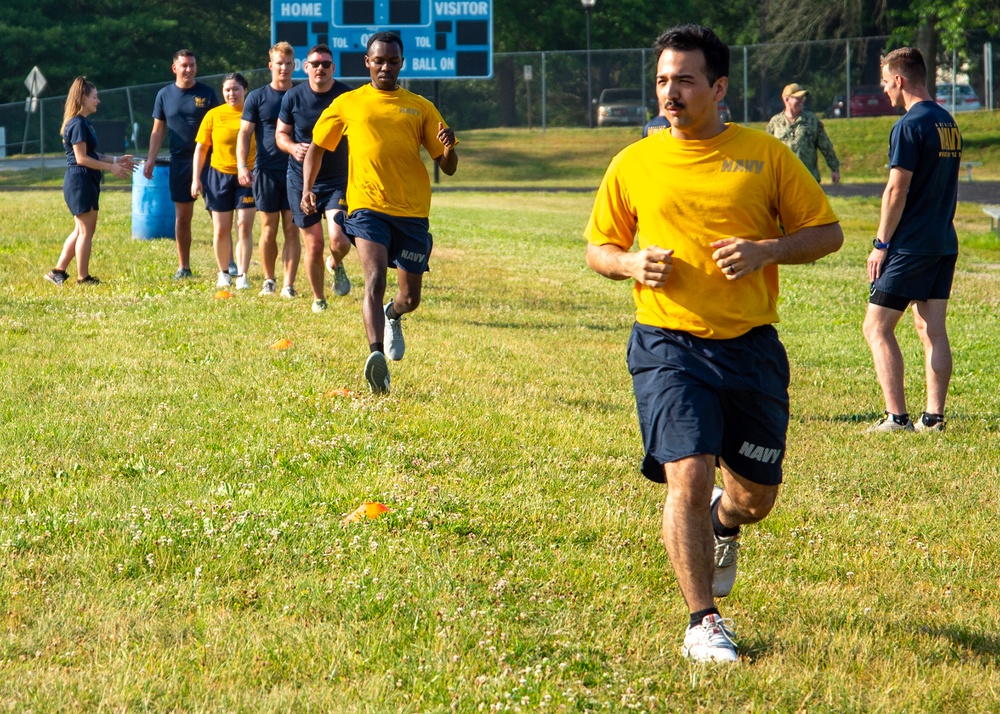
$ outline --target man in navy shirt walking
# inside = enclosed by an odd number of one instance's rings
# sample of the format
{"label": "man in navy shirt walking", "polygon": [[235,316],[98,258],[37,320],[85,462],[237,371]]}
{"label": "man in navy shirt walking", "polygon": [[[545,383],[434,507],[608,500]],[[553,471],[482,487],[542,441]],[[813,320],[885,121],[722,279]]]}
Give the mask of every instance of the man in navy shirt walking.
{"label": "man in navy shirt walking", "polygon": [[160,90],[155,99],[153,113],[153,127],[149,142],[148,157],[143,170],[146,180],[152,180],[156,158],[166,136],[170,140],[170,166],[169,181],[171,198],[175,206],[175,235],[179,266],[174,278],[191,278],[190,257],[194,200],[191,195],[191,186],[196,135],[204,115],[219,103],[216,93],[212,88],[196,80],[197,65],[194,53],[188,49],[182,49],[174,54],[171,69],[175,76],[175,82]]}
{"label": "man in navy shirt walking", "polygon": [[[275,265],[277,258],[277,235],[280,220],[285,241],[282,251],[283,281],[282,297],[295,297],[294,284],[301,253],[301,245],[288,200],[286,179],[288,155],[279,149],[274,138],[283,97],[292,87],[292,73],[294,69],[294,50],[288,42],[278,42],[269,52],[270,83],[249,93],[244,105],[237,145],[237,160],[240,185],[253,187],[255,204],[262,220],[260,239],[260,251],[265,279],[260,295],[272,295],[276,292]],[[256,155],[254,167],[247,165],[251,136],[255,137]]]}
{"label": "man in navy shirt walking", "polygon": [[283,98],[275,136],[278,147],[289,155],[287,178],[288,199],[296,225],[300,228],[305,250],[305,266],[313,295],[313,312],[320,313],[327,309],[324,292],[323,262],[324,242],[322,219],[326,217],[330,238],[331,261],[327,266],[334,275],[334,292],[340,296],[346,295],[352,288],[343,266],[343,258],[348,254],[351,245],[342,228],[333,220],[335,215],[347,210],[346,193],[348,174],[348,147],[345,141],[334,151],[326,152],[313,189],[316,195],[317,212],[307,215],[301,209],[303,182],[302,163],[311,142],[313,129],[320,115],[338,96],[351,90],[349,86],[333,78],[334,68],[330,47],[320,44],[310,49],[304,65],[308,81],[289,90]]}
{"label": "man in navy shirt walking", "polygon": [[[889,178],[883,195],[878,230],[866,265],[872,286],[863,331],[871,350],[885,402],[885,416],[868,431],[941,431],[945,427],[944,406],[952,370],[952,356],[946,328],[946,316],[958,251],[957,235],[953,223],[957,199],[957,187],[963,140],[952,116],[937,104],[926,87],[927,71],[920,51],[914,48],[900,48],[889,53],[882,61],[882,79],[885,92],[895,108],[905,108],[906,113],[894,126],[890,135]],[[906,308],[912,305],[915,326],[924,348],[927,390],[925,411],[916,424],[910,419],[905,402],[903,357],[894,331]]]}

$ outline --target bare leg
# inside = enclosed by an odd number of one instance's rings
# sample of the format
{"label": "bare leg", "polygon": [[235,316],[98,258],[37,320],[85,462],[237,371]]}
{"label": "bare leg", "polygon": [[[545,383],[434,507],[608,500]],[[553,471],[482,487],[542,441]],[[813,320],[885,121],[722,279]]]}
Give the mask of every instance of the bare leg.
{"label": "bare leg", "polygon": [[368,344],[383,342],[385,319],[383,304],[386,287],[386,274],[388,263],[388,253],[386,248],[380,244],[358,237],[355,245],[360,260],[365,281],[362,310]]}
{"label": "bare leg", "polygon": [[192,241],[192,225],[194,202],[175,203],[175,238],[179,264],[180,268],[190,269],[190,253]]}
{"label": "bare leg", "polygon": [[420,305],[423,273],[411,273],[397,267],[398,290],[393,299],[394,308],[397,314],[402,315],[412,312]]}
{"label": "bare leg", "polygon": [[301,256],[301,245],[298,228],[294,225],[292,213],[289,209],[281,212],[281,222],[284,235],[284,243],[282,253],[282,257],[284,273],[283,280],[285,286],[294,285]]}
{"label": "bare leg", "polygon": [[926,411],[931,414],[944,414],[945,404],[953,366],[951,350],[946,328],[947,299],[913,303],[912,307],[916,329],[924,347],[927,390]]}
{"label": "bare leg", "polygon": [[321,221],[301,230],[304,246],[305,267],[312,292],[314,300],[324,299],[324,267],[323,260],[324,240],[322,223]]}
{"label": "bare leg", "polygon": [[681,592],[691,613],[715,606],[712,590],[714,542],[710,514],[710,504],[714,481],[714,455],[697,455],[666,464],[667,495],[662,515],[662,537]]}
{"label": "bare leg", "polygon": [[907,413],[904,389],[904,366],[902,353],[894,333],[896,327],[903,313],[886,307],[869,304],[863,326],[863,332],[872,354],[877,377],[883,392],[886,411],[895,414]]}
{"label": "bare leg", "polygon": [[220,272],[227,272],[231,257],[231,239],[234,216],[233,211],[219,212],[212,211],[213,229],[213,245],[218,267]]}
{"label": "bare leg", "polygon": [[330,234],[329,239],[329,247],[334,260],[334,266],[339,265],[349,252],[351,247],[350,241],[339,224],[334,221],[334,216],[345,212],[338,209],[328,211],[326,214]]}
{"label": "bare leg", "polygon": [[243,208],[236,211],[236,217],[238,241],[236,256],[238,274],[247,275],[252,255],[253,241],[253,227],[256,209],[252,208]]}
{"label": "bare leg", "polygon": [[[261,222],[261,228],[259,240],[259,251],[261,259],[264,280],[275,280],[275,267],[277,256],[277,234],[280,217],[280,212],[260,212]],[[287,250],[287,237],[285,246]]]}

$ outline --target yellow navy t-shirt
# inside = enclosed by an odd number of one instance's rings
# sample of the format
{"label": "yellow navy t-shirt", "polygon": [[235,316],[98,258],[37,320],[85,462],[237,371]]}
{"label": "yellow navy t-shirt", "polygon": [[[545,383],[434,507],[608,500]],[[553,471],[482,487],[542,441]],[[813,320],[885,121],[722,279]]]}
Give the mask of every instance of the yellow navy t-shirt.
{"label": "yellow navy t-shirt", "polygon": [[[196,136],[196,142],[212,148],[210,165],[221,173],[230,174],[238,174],[236,149],[242,111],[227,104],[222,104],[206,113]],[[251,134],[248,166],[254,166],[255,156],[255,137]]]}
{"label": "yellow navy t-shirt", "polygon": [[597,196],[584,236],[595,245],[614,244],[628,251],[637,240],[639,249],[653,245],[673,250],[673,268],[663,288],[646,287],[637,281],[633,288],[637,323],[684,331],[703,338],[726,339],[740,336],[756,326],[777,322],[778,268],[773,264],[733,282],[727,279],[713,260],[711,243],[731,236],[754,241],[773,238],[805,228],[833,223],[838,220],[819,184],[783,143],[765,133],[731,124],[717,136],[707,140],[680,141],[664,130],[625,148],[610,162]]}
{"label": "yellow navy t-shirt", "polygon": [[327,150],[334,150],[344,135],[350,142],[347,203],[351,210],[368,209],[394,216],[424,218],[429,215],[431,196],[429,175],[419,153],[422,145],[434,160],[443,153],[444,147],[437,137],[438,125],[444,121],[435,106],[428,100],[400,87],[392,91],[379,90],[369,83],[336,98],[321,115],[313,130],[313,141]]}

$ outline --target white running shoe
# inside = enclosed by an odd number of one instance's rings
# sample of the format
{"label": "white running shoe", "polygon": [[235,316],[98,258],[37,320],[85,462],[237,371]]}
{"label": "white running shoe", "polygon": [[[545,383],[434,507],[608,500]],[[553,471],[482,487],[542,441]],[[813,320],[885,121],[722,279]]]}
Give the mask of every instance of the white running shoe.
{"label": "white running shoe", "polygon": [[219,271],[218,278],[216,287],[221,288],[230,287],[232,284],[232,278],[229,273],[224,271]]}
{"label": "white running shoe", "polygon": [[327,308],[327,302],[323,299],[315,299],[312,305],[312,311],[317,314],[324,312]]}
{"label": "white running shoe", "polygon": [[237,277],[236,284],[236,290],[246,290],[250,288],[249,280],[245,273]]}
{"label": "white running shoe", "polygon": [[292,285],[285,285],[281,291],[280,296],[284,298],[291,299],[297,297],[298,293],[297,292]]}
{"label": "white running shoe", "polygon": [[375,352],[371,353],[367,359],[364,368],[364,376],[370,387],[373,394],[388,394],[390,387],[390,376],[387,362],[384,355],[380,352]]}
{"label": "white running shoe", "polygon": [[[729,537],[715,536],[713,591],[713,597],[725,597],[731,592],[737,575],[737,556],[740,545],[739,540],[740,534]],[[711,506],[713,507],[723,494],[723,489],[716,486],[713,491]]]}
{"label": "white running shoe", "polygon": [[[384,341],[386,348],[386,356],[393,361],[398,361],[402,359],[405,351],[405,344],[401,326],[401,317],[392,321],[386,315],[384,330]],[[384,306],[384,312],[388,310],[389,306],[394,303],[390,302]]]}
{"label": "white running shoe", "polygon": [[685,657],[696,662],[738,662],[738,655],[736,645],[734,640],[735,634],[731,628],[733,624],[731,620],[722,618],[716,614],[711,614],[704,617],[700,625],[689,627],[686,632],[682,652]]}
{"label": "white running shoe", "polygon": [[276,294],[276,282],[272,279],[266,279],[263,283],[259,296],[268,296]]}

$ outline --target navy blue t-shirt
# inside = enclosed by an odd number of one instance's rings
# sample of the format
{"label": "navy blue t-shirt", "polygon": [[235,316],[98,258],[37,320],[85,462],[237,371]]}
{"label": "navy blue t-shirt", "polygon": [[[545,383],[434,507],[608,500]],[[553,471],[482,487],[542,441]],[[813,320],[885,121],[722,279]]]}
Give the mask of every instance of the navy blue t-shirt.
{"label": "navy blue t-shirt", "polygon": [[901,218],[891,240],[891,250],[901,253],[924,255],[952,255],[958,252],[957,236],[953,223],[956,208],[958,179],[963,144],[961,135],[953,117],[933,100],[925,100],[914,105],[895,123],[890,136],[889,165],[911,171],[912,176]]}
{"label": "navy blue t-shirt", "polygon": [[[293,138],[296,143],[310,143],[312,139],[312,131],[320,115],[333,101],[337,96],[351,91],[351,87],[335,79],[329,91],[319,94],[313,92],[308,83],[304,82],[294,87],[286,93],[282,101],[279,117],[282,122],[293,126]],[[346,189],[348,173],[348,148],[347,141],[342,140],[335,151],[325,151],[314,186],[322,190],[329,188]],[[298,187],[302,187],[302,164],[290,155],[288,162],[288,180]]]}
{"label": "navy blue t-shirt", "polygon": [[175,83],[162,88],[156,95],[152,117],[166,122],[171,157],[189,158],[193,156],[195,147],[195,138],[203,118],[208,111],[219,104],[215,91],[210,87],[200,82],[196,82],[190,89],[181,89]]}
{"label": "navy blue t-shirt", "polygon": [[287,91],[275,90],[270,84],[251,91],[247,96],[240,119],[254,124],[256,151],[255,168],[259,170],[269,170],[286,171],[288,155],[277,147],[275,140],[275,130],[280,111],[282,100]]}
{"label": "navy blue t-shirt", "polygon": [[651,134],[668,129],[671,125],[665,116],[658,115],[645,124],[642,131],[642,137],[644,138]]}
{"label": "navy blue t-shirt", "polygon": [[[97,136],[88,118],[78,115],[71,118],[66,124],[63,134],[64,144],[67,160],[67,167],[78,167],[73,146],[79,143],[85,143],[86,147],[85,154],[95,160],[100,160],[97,151]],[[89,170],[98,171],[96,169]]]}

